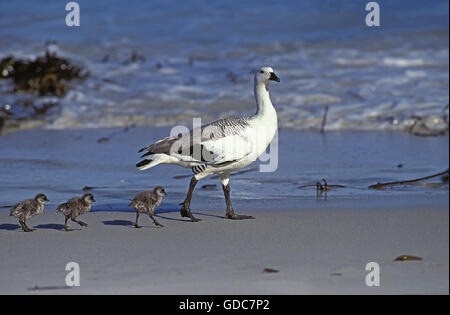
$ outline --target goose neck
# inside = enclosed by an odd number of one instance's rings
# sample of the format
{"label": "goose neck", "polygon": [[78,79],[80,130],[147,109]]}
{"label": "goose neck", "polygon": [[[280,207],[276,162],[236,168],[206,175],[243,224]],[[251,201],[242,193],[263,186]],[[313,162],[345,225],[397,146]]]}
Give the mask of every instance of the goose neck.
{"label": "goose neck", "polygon": [[254,92],[257,106],[257,110],[256,115],[258,116],[262,116],[269,113],[273,111],[273,106],[271,102],[268,87],[264,82],[255,82],[254,87]]}

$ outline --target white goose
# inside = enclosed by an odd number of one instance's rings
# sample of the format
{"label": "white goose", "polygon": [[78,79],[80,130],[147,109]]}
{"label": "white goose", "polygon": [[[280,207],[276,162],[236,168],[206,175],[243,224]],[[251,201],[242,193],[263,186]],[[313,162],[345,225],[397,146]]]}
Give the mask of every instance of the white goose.
{"label": "white goose", "polygon": [[250,219],[254,217],[235,214],[231,205],[229,179],[230,173],[237,171],[249,165],[257,159],[267,148],[277,131],[277,113],[271,102],[268,88],[270,80],[280,82],[271,67],[263,67],[256,72],[254,79],[254,90],[257,106],[257,113],[250,117],[228,118],[215,121],[199,128],[195,128],[189,133],[162,139],[140,150],[139,152],[148,151],[141,158],[147,157],[136,165],[140,170],[145,170],[162,163],[167,164],[173,164],[192,169],[195,175],[191,179],[187,197],[182,204],[181,213],[182,217],[187,217],[194,221],[200,221],[191,214],[190,205],[193,191],[198,181],[209,175],[216,174],[220,176],[227,207],[226,217],[230,219]]}

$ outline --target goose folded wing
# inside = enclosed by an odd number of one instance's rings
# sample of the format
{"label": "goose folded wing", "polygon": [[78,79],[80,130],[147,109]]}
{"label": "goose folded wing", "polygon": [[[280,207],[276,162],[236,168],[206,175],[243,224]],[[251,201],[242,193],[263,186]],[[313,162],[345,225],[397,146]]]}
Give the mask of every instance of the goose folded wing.
{"label": "goose folded wing", "polygon": [[252,154],[254,148],[252,142],[248,140],[245,136],[239,135],[231,135],[218,139],[214,140],[202,141],[203,151],[204,152],[202,156],[205,164],[217,167],[219,167],[239,161],[247,157]]}
{"label": "goose folded wing", "polygon": [[141,158],[155,154],[166,154],[179,159],[179,160],[193,165],[198,164],[205,164],[215,166],[222,166],[242,159],[251,154],[254,149],[247,133],[252,130],[245,118],[229,118],[216,121],[196,129],[190,131],[189,134],[182,134],[177,137],[172,136],[160,140],[140,150],[139,152],[147,151]]}

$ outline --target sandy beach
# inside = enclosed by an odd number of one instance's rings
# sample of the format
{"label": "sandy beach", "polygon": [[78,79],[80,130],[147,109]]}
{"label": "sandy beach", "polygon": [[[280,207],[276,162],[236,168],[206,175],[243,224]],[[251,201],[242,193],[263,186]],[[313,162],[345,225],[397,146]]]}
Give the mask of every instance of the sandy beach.
{"label": "sandy beach", "polygon": [[[426,207],[402,207],[375,209],[308,209],[249,211],[245,213],[256,216],[256,220],[237,222],[222,219],[223,211],[199,211],[195,213],[203,221],[199,223],[183,222],[177,213],[159,213],[158,218],[166,227],[156,229],[147,217],[142,221],[144,228],[137,230],[133,227],[134,213],[98,212],[85,215],[83,219],[90,226],[71,232],[62,231],[62,217],[51,212],[29,221],[39,231],[32,233],[21,232],[17,223],[4,213],[0,214],[1,259],[0,264],[0,293],[7,294],[242,294],[449,294],[449,220],[447,207]],[[78,262],[81,272],[81,287],[65,289],[65,265],[70,261]],[[365,265],[373,261],[379,263],[381,271],[380,287],[367,287]],[[422,261],[393,262],[394,258],[406,254],[420,256]],[[264,268],[277,269],[278,273],[263,273]],[[37,287],[41,290],[30,290]]]}
{"label": "sandy beach", "polygon": [[[168,128],[114,129],[54,130],[37,130],[8,134],[0,138],[0,254],[0,294],[108,294],[316,294],[449,294],[449,241],[448,184],[441,183],[439,178],[429,181],[430,185],[412,185],[395,187],[382,191],[367,189],[370,184],[398,179],[408,179],[437,172],[448,165],[448,137],[415,137],[401,133],[369,132],[343,132],[329,133],[280,131],[279,167],[276,173],[261,173],[254,170],[258,164],[231,178],[233,205],[238,213],[253,215],[257,219],[246,221],[224,220],[225,206],[220,185],[207,189],[201,186],[219,184],[218,179],[210,178],[200,182],[193,198],[192,212],[203,221],[194,224],[180,218],[178,204],[185,197],[190,171],[163,165],[148,172],[139,172],[134,165],[137,160],[137,148],[169,132]],[[157,219],[166,227],[156,228],[147,216],[141,216],[140,222],[145,227],[137,231],[133,226],[135,215],[128,206],[129,201],[138,191],[158,185],[164,185],[168,194],[157,211]],[[55,212],[56,206],[70,197],[82,194],[84,186],[89,186],[97,201],[92,212],[80,217],[90,225],[84,229],[72,223],[73,232],[63,232],[64,217]],[[45,192],[50,200],[44,213],[31,219],[29,225],[39,229],[31,234],[22,232],[16,219],[9,216],[9,207],[17,201],[31,197],[38,192]],[[66,264],[71,261],[78,262],[81,272],[81,287],[65,288]],[[366,263],[378,262],[381,269],[380,287],[366,287]],[[323,178],[346,187],[317,196],[314,184]],[[393,262],[400,255],[420,256],[422,261]],[[266,267],[279,271],[274,273],[263,272]]]}
{"label": "sandy beach", "polygon": [[[257,295],[344,294],[449,295],[449,1],[436,0],[356,1],[154,1],[40,1],[0,1],[0,294],[42,295],[49,294],[100,294]],[[145,213],[140,215],[141,230],[134,227],[136,213],[129,205],[134,196],[161,185],[166,193],[154,216],[165,227],[156,227]],[[78,218],[89,226],[85,227],[70,221],[73,231],[65,232],[63,214],[55,212],[59,205],[89,192],[96,201],[89,212]],[[35,231],[25,234],[18,219],[10,216],[11,207],[38,194],[47,202],[44,212],[26,221]],[[193,143],[193,154],[179,154],[171,141],[154,142],[210,123],[200,144]],[[72,287],[65,282],[68,262],[80,267],[80,286]],[[190,211],[202,221],[193,223],[180,216],[181,201],[187,208],[191,197]],[[262,157],[249,166],[244,159],[255,155]],[[193,171],[200,180],[191,195]],[[204,150],[200,160],[197,148]]]}

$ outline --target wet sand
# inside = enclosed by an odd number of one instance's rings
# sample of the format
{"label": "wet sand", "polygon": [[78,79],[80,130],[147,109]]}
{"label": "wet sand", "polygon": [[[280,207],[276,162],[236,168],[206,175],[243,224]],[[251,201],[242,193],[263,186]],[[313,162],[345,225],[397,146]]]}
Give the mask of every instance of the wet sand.
{"label": "wet sand", "polygon": [[[223,219],[225,206],[218,179],[211,178],[200,182],[192,200],[192,210],[203,221],[198,223],[186,222],[180,218],[178,203],[184,199],[191,172],[174,166],[161,166],[146,172],[138,172],[133,165],[138,161],[136,152],[141,146],[168,134],[168,128],[134,128],[130,129],[50,130],[34,130],[0,136],[0,293],[41,294],[117,293],[186,294],[339,294],[449,294],[449,205],[448,184],[443,184],[438,177],[429,185],[400,186],[381,191],[367,189],[370,184],[401,179],[408,179],[431,174],[448,168],[448,137],[419,138],[400,133],[368,132],[347,132],[329,133],[324,137],[316,132],[294,132],[281,130],[279,137],[279,167],[275,173],[259,173],[253,165],[246,172],[232,177],[231,181],[233,205],[238,213],[254,215],[256,220],[236,222]],[[140,230],[133,229],[135,215],[127,205],[135,193],[156,185],[164,185],[168,194],[157,211],[158,219],[165,227],[155,228],[148,217],[141,216],[140,223],[146,227]],[[73,224],[74,232],[65,232],[61,229],[65,218],[55,212],[57,204],[81,193],[84,186],[89,186],[97,201],[92,212],[81,217],[90,226],[82,228]],[[9,205],[38,193],[45,192],[51,200],[43,214],[31,219],[29,225],[39,229],[32,233],[22,233],[16,219],[9,216]],[[81,288],[65,289],[65,265],[71,261],[79,262],[81,270]],[[381,286],[376,289],[365,286],[366,264],[372,261],[381,265]],[[330,184],[342,184],[345,188],[333,189],[325,195],[317,195],[313,184],[325,177]],[[422,261],[393,262],[400,255],[422,256]],[[277,273],[263,273],[264,268],[277,269]],[[203,190],[201,185],[218,185]],[[28,290],[37,286],[43,290]]]}

